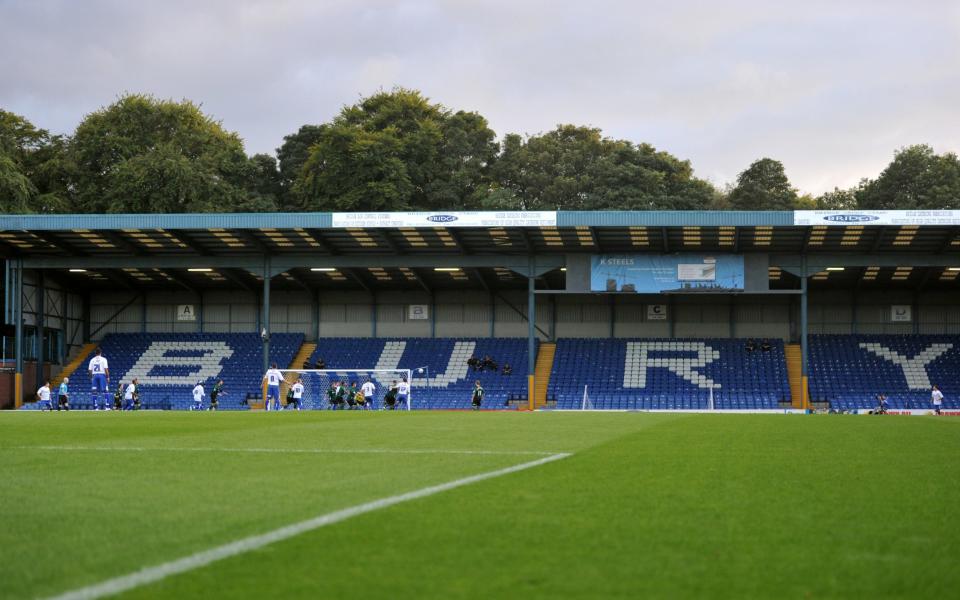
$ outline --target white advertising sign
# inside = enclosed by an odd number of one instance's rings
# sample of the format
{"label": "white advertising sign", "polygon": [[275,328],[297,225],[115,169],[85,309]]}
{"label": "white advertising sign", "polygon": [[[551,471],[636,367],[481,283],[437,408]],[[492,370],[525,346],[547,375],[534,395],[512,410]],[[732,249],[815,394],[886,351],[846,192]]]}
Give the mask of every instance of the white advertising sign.
{"label": "white advertising sign", "polygon": [[912,313],[910,305],[891,305],[891,322],[912,322]]}
{"label": "white advertising sign", "polygon": [[332,213],[332,228],[386,228],[409,227],[419,228],[442,227],[553,227],[557,222],[557,213],[553,211],[486,211],[464,212],[451,211],[447,212],[392,212]]}
{"label": "white advertising sign", "polygon": [[794,225],[815,225],[838,226],[862,225],[871,226],[922,225],[960,225],[960,210],[867,210],[863,211],[849,210],[817,210],[815,211],[794,211]]}
{"label": "white advertising sign", "polygon": [[667,312],[667,305],[663,304],[651,304],[647,306],[647,320],[666,320]]}
{"label": "white advertising sign", "polygon": [[424,320],[429,319],[429,312],[428,305],[408,305],[408,320]]}
{"label": "white advertising sign", "polygon": [[678,281],[716,281],[716,264],[715,263],[700,264],[696,263],[690,264],[678,264],[677,273],[677,277]]}
{"label": "white advertising sign", "polygon": [[196,314],[194,305],[177,305],[177,321],[196,321]]}

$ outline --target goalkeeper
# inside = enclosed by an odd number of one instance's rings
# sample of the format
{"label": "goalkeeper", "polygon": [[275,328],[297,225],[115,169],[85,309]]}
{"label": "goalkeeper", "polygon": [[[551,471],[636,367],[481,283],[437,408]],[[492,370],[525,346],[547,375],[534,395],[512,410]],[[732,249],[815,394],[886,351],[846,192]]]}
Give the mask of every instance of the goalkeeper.
{"label": "goalkeeper", "polygon": [[390,387],[386,393],[384,397],[384,408],[391,410],[395,410],[396,406],[396,402],[398,390],[396,381],[393,381]]}

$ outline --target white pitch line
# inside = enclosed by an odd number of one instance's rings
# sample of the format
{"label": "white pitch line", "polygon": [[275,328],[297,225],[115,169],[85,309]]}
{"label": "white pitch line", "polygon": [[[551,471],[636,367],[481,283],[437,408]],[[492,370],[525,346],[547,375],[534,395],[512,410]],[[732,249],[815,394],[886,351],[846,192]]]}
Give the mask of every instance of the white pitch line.
{"label": "white pitch line", "polygon": [[557,453],[529,462],[467,477],[397,495],[387,497],[329,513],[276,529],[272,531],[238,540],[168,562],[104,581],[100,583],[70,591],[47,600],[91,600],[120,593],[165,579],[171,576],[191,571],[221,560],[259,549],[268,545],[364,514],[413,500],[419,499],[486,480],[532,468],[568,457],[570,453]]}
{"label": "white pitch line", "polygon": [[86,451],[109,452],[113,451],[136,452],[200,452],[215,453],[219,452],[234,453],[278,453],[285,454],[294,453],[317,454],[443,454],[466,455],[502,455],[506,456],[515,455],[543,456],[561,454],[556,452],[534,451],[463,450],[455,449],[406,449],[372,448],[347,449],[343,448],[328,449],[239,448],[199,447],[164,447],[152,448],[148,447],[80,446],[52,445],[0,447],[0,451],[6,449],[52,451]]}

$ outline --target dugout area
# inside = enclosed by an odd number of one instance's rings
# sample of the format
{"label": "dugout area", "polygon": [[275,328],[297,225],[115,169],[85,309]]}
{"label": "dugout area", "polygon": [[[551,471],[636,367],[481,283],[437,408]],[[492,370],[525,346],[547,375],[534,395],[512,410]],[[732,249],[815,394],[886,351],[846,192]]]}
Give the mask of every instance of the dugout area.
{"label": "dugout area", "polygon": [[[368,214],[45,215],[0,217],[0,248],[5,258],[3,368],[0,378],[0,406],[13,409],[85,347],[109,333],[263,332],[263,362],[266,369],[271,333],[302,333],[308,341],[332,337],[456,338],[460,337],[527,338],[529,363],[513,367],[528,378],[528,402],[534,406],[538,343],[573,338],[766,338],[797,346],[801,385],[806,386],[809,334],[960,334],[960,226],[954,224],[841,222],[802,225],[794,212],[648,212],[460,213],[403,213],[395,221]],[[608,256],[742,256],[746,280],[742,290],[674,290],[656,293],[590,287],[591,259]],[[802,386],[793,405],[804,407],[810,398]],[[184,306],[194,314],[184,319]]]}

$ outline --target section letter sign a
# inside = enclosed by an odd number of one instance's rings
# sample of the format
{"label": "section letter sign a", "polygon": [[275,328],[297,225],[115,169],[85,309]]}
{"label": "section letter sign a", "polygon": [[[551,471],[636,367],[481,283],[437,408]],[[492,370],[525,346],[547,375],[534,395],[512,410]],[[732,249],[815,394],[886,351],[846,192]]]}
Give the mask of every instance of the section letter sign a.
{"label": "section letter sign a", "polygon": [[744,290],[744,260],[742,255],[706,255],[688,254],[666,255],[620,254],[616,255],[594,255],[591,259],[591,291],[652,293],[671,292],[738,292]]}
{"label": "section letter sign a", "polygon": [[176,319],[179,321],[196,321],[196,313],[194,305],[190,304],[184,305],[178,305]]}

